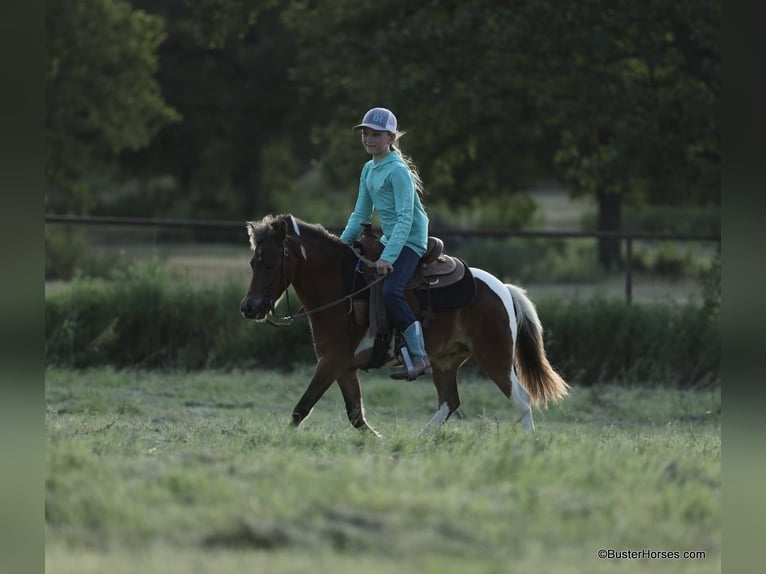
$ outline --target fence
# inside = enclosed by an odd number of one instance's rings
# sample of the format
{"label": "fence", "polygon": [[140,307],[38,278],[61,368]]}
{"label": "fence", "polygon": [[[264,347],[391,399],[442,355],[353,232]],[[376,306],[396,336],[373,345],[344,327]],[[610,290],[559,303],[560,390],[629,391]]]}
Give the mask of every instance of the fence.
{"label": "fence", "polygon": [[[512,237],[557,239],[568,238],[616,238],[625,242],[625,295],[627,303],[632,301],[633,285],[633,243],[637,240],[672,241],[700,241],[721,243],[721,235],[659,233],[624,231],[570,231],[474,229],[430,228],[430,234],[442,237],[475,238],[505,238]],[[122,226],[168,228],[216,229],[242,229],[245,221],[219,220],[202,220],[92,216],[46,215],[45,222],[55,224],[77,224],[111,226]],[[330,232],[340,233],[340,228],[327,227]]]}

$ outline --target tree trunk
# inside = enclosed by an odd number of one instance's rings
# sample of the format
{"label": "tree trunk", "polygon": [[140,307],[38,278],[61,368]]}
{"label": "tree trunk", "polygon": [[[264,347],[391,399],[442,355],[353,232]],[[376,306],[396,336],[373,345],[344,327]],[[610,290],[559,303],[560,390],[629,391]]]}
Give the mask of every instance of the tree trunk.
{"label": "tree trunk", "polygon": [[[598,231],[617,231],[621,229],[621,195],[612,193],[598,192]],[[607,270],[611,270],[618,267],[620,260],[620,249],[621,239],[613,237],[603,237],[598,239],[598,255],[600,264]]]}

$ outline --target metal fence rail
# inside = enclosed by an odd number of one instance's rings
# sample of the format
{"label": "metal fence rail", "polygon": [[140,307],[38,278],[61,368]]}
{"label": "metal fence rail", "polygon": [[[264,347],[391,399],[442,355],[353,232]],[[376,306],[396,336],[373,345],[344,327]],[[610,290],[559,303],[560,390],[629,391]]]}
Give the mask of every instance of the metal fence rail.
{"label": "metal fence rail", "polygon": [[[721,234],[694,234],[660,233],[628,231],[577,231],[485,229],[442,228],[429,228],[429,234],[442,237],[483,238],[507,238],[511,237],[560,239],[565,238],[616,238],[626,242],[625,258],[625,295],[628,302],[632,300],[633,266],[633,241],[638,240],[669,241],[699,241],[721,243]],[[77,216],[49,214],[45,216],[45,222],[55,224],[71,224],[168,228],[213,229],[224,229],[243,228],[245,221],[221,220],[177,219],[103,216]],[[329,232],[340,233],[342,228],[327,226]]]}

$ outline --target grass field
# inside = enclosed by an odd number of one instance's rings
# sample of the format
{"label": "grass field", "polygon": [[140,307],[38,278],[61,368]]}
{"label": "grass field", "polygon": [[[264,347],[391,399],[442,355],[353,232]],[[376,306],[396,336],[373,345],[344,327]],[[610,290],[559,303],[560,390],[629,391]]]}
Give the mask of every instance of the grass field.
{"label": "grass field", "polygon": [[[384,372],[362,374],[368,419],[383,435],[382,439],[360,434],[347,424],[339,391],[332,387],[300,430],[286,428],[291,409],[304,389],[310,371],[302,368],[288,374],[267,371],[177,373],[50,370],[46,372],[47,442],[46,511],[46,573],[63,573],[354,573],[645,572],[720,572],[720,390],[676,391],[647,388],[576,388],[565,403],[536,413],[537,432],[524,433],[509,402],[486,380],[470,379],[461,384],[462,414],[425,439],[416,436],[437,406],[431,384],[389,382]],[[703,560],[599,560],[600,550],[705,551]]]}

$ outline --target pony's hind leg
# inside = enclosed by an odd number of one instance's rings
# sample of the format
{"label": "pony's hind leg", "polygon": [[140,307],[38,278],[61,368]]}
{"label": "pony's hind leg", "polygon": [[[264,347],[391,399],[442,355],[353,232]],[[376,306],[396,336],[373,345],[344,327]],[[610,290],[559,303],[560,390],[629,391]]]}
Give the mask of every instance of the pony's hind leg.
{"label": "pony's hind leg", "polygon": [[526,388],[520,382],[513,366],[510,373],[511,385],[512,389],[511,394],[511,398],[520,413],[520,419],[524,428],[528,430],[534,430],[534,424],[530,396]]}
{"label": "pony's hind leg", "polygon": [[438,408],[436,412],[426,425],[419,435],[419,436],[430,433],[434,429],[442,425],[460,406],[460,401],[457,383],[457,373],[461,363],[447,367],[438,364],[432,363],[432,371],[433,383],[437,390]]}
{"label": "pony's hind leg", "polygon": [[[508,350],[514,348],[510,330],[506,333],[497,333],[495,337],[491,337],[479,342],[474,347],[473,357],[484,372],[496,385],[503,394],[514,403],[520,415],[519,419],[525,429],[534,431],[534,426],[530,396],[527,390],[521,383],[516,372],[512,355]],[[491,341],[498,341],[503,343],[492,348]]]}
{"label": "pony's hind leg", "polygon": [[530,396],[527,390],[521,383],[512,364],[506,371],[506,367],[490,367],[477,360],[486,374],[496,385],[507,398],[511,399],[518,411],[520,416],[519,420],[524,428],[528,430],[534,430],[534,424]]}
{"label": "pony's hind leg", "polygon": [[[505,396],[513,402],[520,414],[520,421],[525,429],[534,430],[530,396],[527,390],[521,383],[516,373],[514,357],[516,346],[514,339],[518,330],[513,300],[506,286],[493,276],[479,270],[472,270],[481,280],[476,283],[482,288],[483,306],[468,313],[464,322],[470,342],[472,356],[482,370],[496,385]],[[485,318],[497,318],[489,321]],[[493,298],[489,293],[495,294]]]}
{"label": "pony's hind leg", "polygon": [[367,423],[365,416],[361,393],[361,389],[356,368],[342,374],[337,380],[339,386],[344,400],[347,414],[349,420],[354,427],[363,431],[369,431],[377,436],[381,435]]}
{"label": "pony's hind leg", "polygon": [[500,365],[493,361],[484,361],[476,356],[477,362],[484,372],[496,385],[505,396],[512,400],[520,415],[519,419],[525,429],[530,430],[534,430],[534,424],[530,396],[527,390],[521,383],[517,375],[514,367],[512,363]]}

